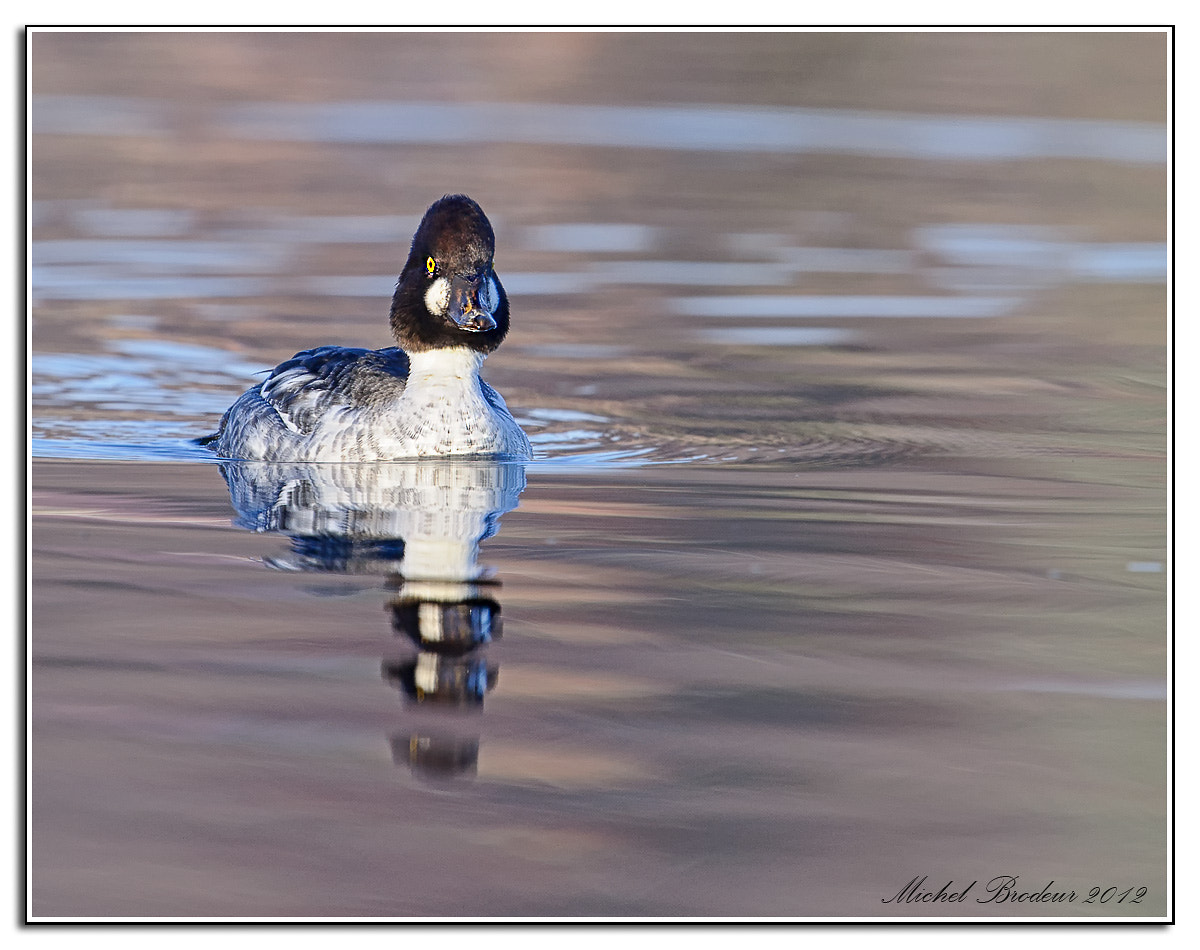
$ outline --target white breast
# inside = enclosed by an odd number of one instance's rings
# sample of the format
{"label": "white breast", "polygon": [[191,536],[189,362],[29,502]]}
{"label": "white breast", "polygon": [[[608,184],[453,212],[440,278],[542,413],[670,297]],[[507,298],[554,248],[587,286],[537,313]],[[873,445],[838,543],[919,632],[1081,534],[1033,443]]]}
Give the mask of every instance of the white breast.
{"label": "white breast", "polygon": [[485,356],[463,347],[410,354],[410,371],[406,387],[395,405],[335,414],[325,418],[311,437],[309,458],[319,459],[369,460],[478,454],[530,457],[531,451],[527,438],[508,411],[502,398],[483,382],[478,373]]}

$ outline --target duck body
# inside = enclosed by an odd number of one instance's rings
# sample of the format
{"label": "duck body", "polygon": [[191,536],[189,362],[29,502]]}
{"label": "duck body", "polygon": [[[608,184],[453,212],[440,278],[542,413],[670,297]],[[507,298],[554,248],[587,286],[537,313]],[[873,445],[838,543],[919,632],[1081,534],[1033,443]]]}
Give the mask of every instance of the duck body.
{"label": "duck body", "polygon": [[438,349],[409,356],[396,347],[376,350],[328,346],[302,352],[276,367],[262,384],[246,391],[226,413],[212,446],[222,458],[282,461],[371,461],[464,455],[529,459],[532,454],[528,439],[510,413],[502,397],[478,375],[484,356],[468,348]]}
{"label": "duck body", "polygon": [[224,415],[217,433],[201,440],[223,458],[280,461],[375,461],[448,456],[480,456],[526,460],[533,456],[529,440],[511,415],[502,397],[479,376],[483,361],[503,340],[509,328],[508,299],[493,268],[494,242],[492,227],[477,204],[465,196],[452,195],[435,202],[422,218],[392,300],[390,325],[399,346],[376,350],[329,346],[303,351],[273,368],[263,383],[248,389]]}

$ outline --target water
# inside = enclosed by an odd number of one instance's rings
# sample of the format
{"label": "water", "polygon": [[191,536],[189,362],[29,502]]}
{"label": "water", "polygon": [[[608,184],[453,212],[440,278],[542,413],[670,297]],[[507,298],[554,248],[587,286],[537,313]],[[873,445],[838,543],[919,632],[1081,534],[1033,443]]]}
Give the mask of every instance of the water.
{"label": "water", "polygon": [[[1163,917],[1167,908],[1166,293],[1163,37],[1151,34],[738,35],[36,34],[33,41],[31,783],[30,913],[40,918],[431,917]],[[497,228],[497,269],[514,303],[513,332],[485,369],[535,443],[531,464],[222,465],[195,444],[257,372],[313,344],[387,345],[386,304],[418,216],[435,196],[460,189],[479,199]],[[951,883],[964,902],[896,900]],[[1076,897],[1035,903],[998,898],[1042,890]]]}

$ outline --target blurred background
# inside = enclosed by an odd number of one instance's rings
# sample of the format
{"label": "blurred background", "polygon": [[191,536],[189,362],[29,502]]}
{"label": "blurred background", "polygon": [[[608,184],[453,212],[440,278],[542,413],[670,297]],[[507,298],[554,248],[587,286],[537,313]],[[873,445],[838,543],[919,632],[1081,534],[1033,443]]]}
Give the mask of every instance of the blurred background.
{"label": "blurred background", "polygon": [[[1167,642],[1168,36],[1165,32],[325,33],[37,31],[31,35],[32,639],[32,912],[44,916],[1042,916],[1153,917],[1167,912]],[[416,223],[431,201],[453,191],[478,199],[497,230],[496,267],[512,302],[512,332],[484,369],[533,440],[538,459],[521,472],[457,474],[488,533],[480,555],[502,581],[470,610],[504,619],[504,635],[471,670],[478,704],[450,713],[413,700],[414,668],[396,655],[413,615],[386,563],[351,558],[343,538],[272,536],[354,485],[291,475],[260,484],[194,445],[259,371],[314,345],[388,346],[388,302]],[[883,903],[924,874],[930,889],[1006,875],[1079,892],[1070,905]],[[397,511],[355,511],[362,521],[385,524]]]}

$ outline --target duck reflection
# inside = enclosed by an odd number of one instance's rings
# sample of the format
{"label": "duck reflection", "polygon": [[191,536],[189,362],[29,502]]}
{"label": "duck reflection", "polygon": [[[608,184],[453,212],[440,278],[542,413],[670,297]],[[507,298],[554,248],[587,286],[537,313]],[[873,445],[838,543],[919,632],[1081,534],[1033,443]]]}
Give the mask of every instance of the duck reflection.
{"label": "duck reflection", "polygon": [[457,734],[449,710],[479,710],[497,681],[498,669],[485,650],[501,631],[499,587],[492,570],[478,563],[478,544],[497,533],[501,516],[516,507],[526,483],[524,464],[508,462],[441,461],[338,464],[322,463],[225,462],[220,467],[237,514],[234,523],[251,531],[286,535],[290,548],[285,554],[264,558],[264,563],[277,570],[385,575],[391,595],[387,604],[394,633],[405,641],[409,655],[383,661],[382,676],[420,717],[417,725],[390,736],[393,759],[427,778],[473,775],[478,759],[479,736]]}

